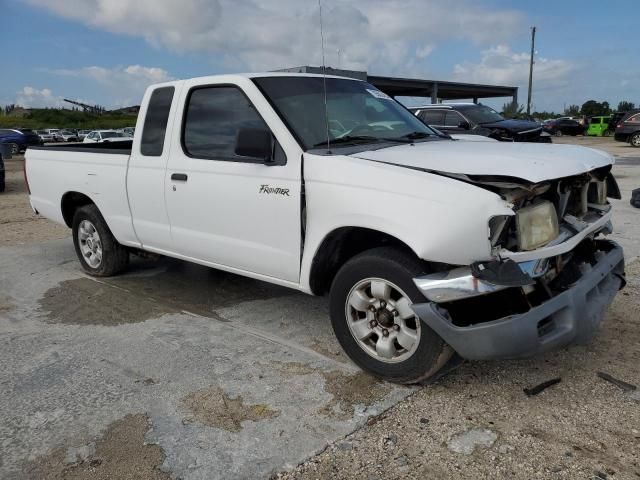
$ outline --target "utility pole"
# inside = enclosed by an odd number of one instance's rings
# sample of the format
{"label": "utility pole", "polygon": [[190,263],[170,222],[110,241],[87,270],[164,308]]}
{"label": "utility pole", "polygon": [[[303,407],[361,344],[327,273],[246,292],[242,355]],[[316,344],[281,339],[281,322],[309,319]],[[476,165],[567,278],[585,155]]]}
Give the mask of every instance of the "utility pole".
{"label": "utility pole", "polygon": [[528,90],[527,113],[528,117],[531,112],[531,102],[532,90],[533,70],[534,58],[535,38],[536,28],[534,25],[531,29],[531,43],[530,66],[529,79]]}

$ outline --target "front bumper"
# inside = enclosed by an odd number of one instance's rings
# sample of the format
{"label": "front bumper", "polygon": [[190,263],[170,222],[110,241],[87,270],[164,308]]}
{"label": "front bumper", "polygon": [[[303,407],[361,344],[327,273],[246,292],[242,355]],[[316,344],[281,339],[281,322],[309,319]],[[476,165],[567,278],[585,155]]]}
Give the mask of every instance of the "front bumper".
{"label": "front bumper", "polygon": [[471,360],[526,357],[574,343],[583,343],[589,340],[597,330],[606,310],[613,300],[617,292],[624,284],[624,258],[622,248],[613,242],[607,242],[609,249],[596,251],[596,265],[581,264],[581,277],[567,289],[525,312],[490,321],[482,321],[482,313],[478,312],[478,320],[468,326],[455,325],[445,309],[433,302],[415,304],[411,307],[417,315],[452,347],[461,357]]}

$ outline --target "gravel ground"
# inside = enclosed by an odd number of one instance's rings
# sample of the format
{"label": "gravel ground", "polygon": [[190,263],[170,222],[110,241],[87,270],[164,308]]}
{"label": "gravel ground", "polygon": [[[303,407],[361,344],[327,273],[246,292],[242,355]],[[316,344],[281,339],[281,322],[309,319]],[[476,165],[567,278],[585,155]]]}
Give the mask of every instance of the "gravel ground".
{"label": "gravel ground", "polygon": [[[627,391],[599,377],[597,372],[603,372],[630,384],[640,386],[640,263],[636,262],[628,268],[629,284],[613,305],[600,336],[588,346],[577,346],[525,361],[467,363],[435,384],[421,389],[380,416],[370,421],[368,426],[328,447],[323,453],[299,466],[295,470],[277,475],[279,479],[363,478],[368,479],[428,478],[601,479],[639,479],[640,472],[640,391]],[[523,390],[558,377],[561,381],[534,396],[528,397]]]}

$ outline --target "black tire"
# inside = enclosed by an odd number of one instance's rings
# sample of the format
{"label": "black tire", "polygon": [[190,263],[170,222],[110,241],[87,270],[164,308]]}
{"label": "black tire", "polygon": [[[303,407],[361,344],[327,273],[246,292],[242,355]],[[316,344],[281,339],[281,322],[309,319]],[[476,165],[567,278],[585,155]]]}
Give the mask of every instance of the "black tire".
{"label": "black tire", "polygon": [[11,151],[12,154],[15,155],[19,154],[20,149],[18,144],[16,143],[10,143]]}
{"label": "black tire", "polygon": [[[0,172],[0,193],[5,192],[6,187],[5,180],[5,171],[3,170],[1,171]],[[1,163],[1,159],[0,161]]]}
{"label": "black tire", "polygon": [[562,131],[558,130],[555,132],[555,136],[559,137],[563,136],[563,135]]}
{"label": "black tire", "polygon": [[635,132],[637,133],[632,134],[629,139],[629,142],[632,147],[639,148],[640,146],[640,132]]}
{"label": "black tire", "polygon": [[403,291],[412,303],[427,302],[411,279],[427,272],[424,264],[412,255],[392,247],[381,247],[366,251],[349,260],[338,272],[333,282],[330,293],[330,312],[333,329],[343,349],[352,360],[364,370],[384,380],[396,383],[417,383],[428,379],[437,373],[453,355],[453,350],[429,327],[416,317],[416,322],[420,322],[418,344],[413,354],[404,360],[394,363],[388,363],[377,359],[367,352],[353,336],[347,323],[352,320],[347,318],[347,302],[351,291],[358,283],[370,278],[382,279],[393,284]]}
{"label": "black tire", "polygon": [[[88,274],[98,277],[104,277],[116,275],[125,269],[129,262],[129,252],[125,247],[119,244],[111,232],[99,210],[95,205],[91,204],[79,208],[75,213],[72,226],[73,238],[76,253],[83,268]],[[92,266],[82,252],[79,234],[80,224],[85,220],[95,227],[101,244],[101,262],[96,266]]]}
{"label": "black tire", "polygon": [[604,137],[611,137],[612,133],[612,130],[610,129],[608,129],[604,131],[603,134]]}

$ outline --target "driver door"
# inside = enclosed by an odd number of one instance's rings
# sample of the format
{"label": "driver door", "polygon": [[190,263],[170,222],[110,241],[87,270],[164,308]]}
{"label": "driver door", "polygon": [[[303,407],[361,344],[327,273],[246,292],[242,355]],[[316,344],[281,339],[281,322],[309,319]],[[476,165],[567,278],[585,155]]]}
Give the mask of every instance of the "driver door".
{"label": "driver door", "polygon": [[260,107],[266,110],[270,108],[257,89],[248,91],[254,96],[254,102],[242,87],[232,84],[202,86],[187,80],[181,94],[184,112],[177,117],[183,124],[174,128],[181,133],[175,137],[165,177],[166,201],[174,250],[181,255],[204,263],[234,271],[248,272],[297,283],[299,279],[301,243],[301,180],[300,155],[287,155],[281,145],[287,145],[274,136],[277,165],[266,165],[263,159],[239,156],[235,152],[236,140],[241,129],[269,130],[264,115],[276,116],[274,111],[261,112],[255,105],[261,101]]}

